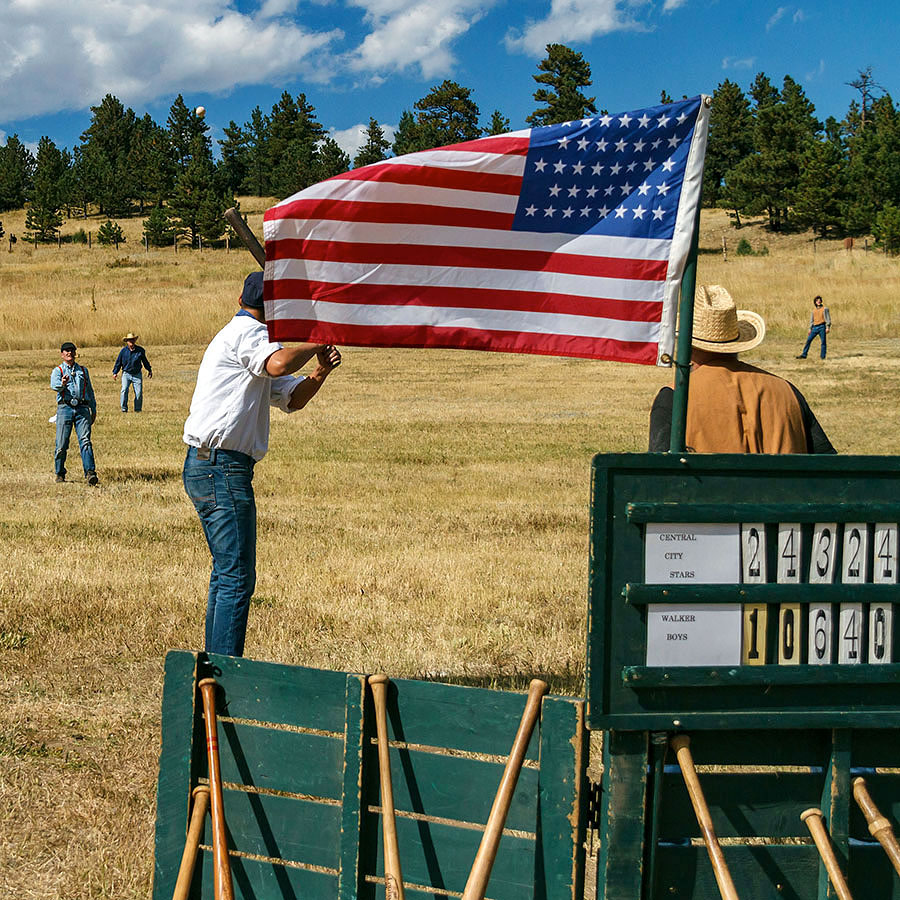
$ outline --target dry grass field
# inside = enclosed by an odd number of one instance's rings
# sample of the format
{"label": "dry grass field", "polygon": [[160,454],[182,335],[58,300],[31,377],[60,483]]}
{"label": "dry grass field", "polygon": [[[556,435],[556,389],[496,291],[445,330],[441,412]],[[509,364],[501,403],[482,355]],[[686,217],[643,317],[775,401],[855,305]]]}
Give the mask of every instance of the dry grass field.
{"label": "dry grass field", "polygon": [[[181,487],[181,431],[205,343],[232,313],[243,276],[254,267],[247,252],[142,250],[139,221],[122,222],[129,240],[120,248],[0,246],[0,744],[0,897],[78,900],[146,898],[149,893],[163,656],[168,649],[200,647],[209,559],[196,516]],[[555,693],[582,692],[586,605],[588,472],[594,452],[644,450],[649,405],[668,371],[579,360],[437,351],[389,351],[346,348],[344,364],[306,410],[290,417],[274,412],[270,454],[258,468],[259,580],[247,638],[247,656],[290,663],[523,689],[532,674],[547,676]],[[897,453],[896,398],[900,389],[900,262],[804,235],[772,236],[754,224],[737,232],[715,211],[703,219],[700,280],[723,283],[743,305],[766,315],[771,336],[748,360],[785,375],[802,389],[840,453]],[[62,340],[74,340],[92,374],[100,407],[93,438],[101,487],[53,482],[54,400],[48,378]],[[118,412],[118,384],[109,376],[123,334],[137,331],[154,367],[141,416]],[[835,320],[827,362],[796,360],[814,293],[823,294]],[[741,235],[770,255],[738,259],[732,251]],[[3,214],[4,229],[21,235],[23,215]],[[255,200],[249,220],[258,233],[264,202]],[[723,233],[730,245],[727,263],[720,252]],[[66,225],[97,229],[98,219]],[[81,470],[76,450],[69,472]]]}

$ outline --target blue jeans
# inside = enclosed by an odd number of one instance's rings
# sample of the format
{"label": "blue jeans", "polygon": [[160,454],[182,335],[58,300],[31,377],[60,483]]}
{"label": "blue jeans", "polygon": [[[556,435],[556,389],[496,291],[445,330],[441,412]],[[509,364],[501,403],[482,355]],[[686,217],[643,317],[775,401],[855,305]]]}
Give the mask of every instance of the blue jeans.
{"label": "blue jeans", "polygon": [[820,358],[826,359],[826,324],[813,326],[809,333],[801,355],[806,358],[810,345],[817,335],[821,341]]}
{"label": "blue jeans", "polygon": [[250,456],[235,451],[211,450],[209,460],[199,459],[197,448],[189,447],[183,470],[184,486],[197,511],[212,557],[205,630],[205,651],[241,657],[243,651],[250,601],[255,588],[256,532],[256,509],[252,481],[255,462]]}
{"label": "blue jeans", "polygon": [[134,394],[134,412],[141,412],[142,408],[142,379],[141,375],[135,376],[122,371],[121,378],[120,406],[122,411],[127,412],[128,408],[128,399],[129,385],[133,386]]}
{"label": "blue jeans", "polygon": [[88,406],[83,405],[73,408],[65,404],[59,404],[57,408],[55,458],[55,470],[57,476],[66,476],[65,463],[73,425],[75,429],[79,444],[85,476],[95,471],[95,463],[91,440],[91,411]]}

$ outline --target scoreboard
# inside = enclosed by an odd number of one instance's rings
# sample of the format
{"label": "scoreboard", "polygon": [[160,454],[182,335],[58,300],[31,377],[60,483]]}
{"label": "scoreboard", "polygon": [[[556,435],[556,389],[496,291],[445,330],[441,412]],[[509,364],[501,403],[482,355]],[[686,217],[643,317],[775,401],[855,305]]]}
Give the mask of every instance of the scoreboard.
{"label": "scoreboard", "polygon": [[900,520],[900,460],[891,457],[722,455],[704,454],[625,454],[595,456],[592,467],[591,531],[587,679],[590,727],[661,730],[733,727],[897,727],[900,723],[900,660],[894,604],[898,602],[898,524]]}

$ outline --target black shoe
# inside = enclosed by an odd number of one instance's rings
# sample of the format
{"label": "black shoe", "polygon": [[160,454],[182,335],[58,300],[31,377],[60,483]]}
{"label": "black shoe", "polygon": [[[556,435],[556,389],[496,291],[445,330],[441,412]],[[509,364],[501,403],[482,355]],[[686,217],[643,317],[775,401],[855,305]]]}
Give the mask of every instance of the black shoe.
{"label": "black shoe", "polygon": [[795,357],[797,359],[804,359],[808,358],[806,356],[801,354]]}
{"label": "black shoe", "polygon": [[95,472],[89,472],[86,476],[87,483],[91,486],[95,486],[100,482]]}
{"label": "black shoe", "polygon": [[65,475],[56,475],[56,483],[64,483],[66,480]]}

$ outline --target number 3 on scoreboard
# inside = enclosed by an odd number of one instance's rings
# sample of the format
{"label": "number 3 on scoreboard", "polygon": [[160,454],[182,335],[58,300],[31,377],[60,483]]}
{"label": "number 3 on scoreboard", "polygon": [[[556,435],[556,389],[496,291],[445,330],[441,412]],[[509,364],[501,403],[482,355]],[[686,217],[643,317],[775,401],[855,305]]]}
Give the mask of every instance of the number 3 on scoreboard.
{"label": "number 3 on scoreboard", "polygon": [[[778,663],[782,665],[800,664],[801,652],[801,628],[800,603],[782,603],[779,610],[778,651]],[[778,528],[778,538],[777,579],[778,583],[800,583],[801,536],[800,523],[782,524]]]}

